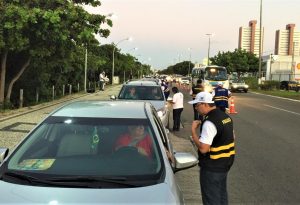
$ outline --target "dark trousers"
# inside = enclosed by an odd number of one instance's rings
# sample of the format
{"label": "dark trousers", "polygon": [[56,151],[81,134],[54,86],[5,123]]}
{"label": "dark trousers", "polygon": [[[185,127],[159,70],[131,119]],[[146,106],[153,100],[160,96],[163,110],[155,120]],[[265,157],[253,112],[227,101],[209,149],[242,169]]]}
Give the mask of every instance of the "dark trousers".
{"label": "dark trousers", "polygon": [[180,128],[181,114],[183,110],[183,108],[179,108],[177,109],[173,109],[173,130],[177,130],[177,132]]}
{"label": "dark trousers", "polygon": [[100,90],[102,90],[103,92],[105,83],[104,81],[100,81]]}
{"label": "dark trousers", "polygon": [[226,107],[224,106],[218,106],[218,108],[224,112],[226,112]]}
{"label": "dark trousers", "polygon": [[227,183],[227,176],[228,172],[213,172],[205,170],[204,170],[200,168],[200,182],[202,197],[202,201],[204,205],[226,205],[228,204]]}

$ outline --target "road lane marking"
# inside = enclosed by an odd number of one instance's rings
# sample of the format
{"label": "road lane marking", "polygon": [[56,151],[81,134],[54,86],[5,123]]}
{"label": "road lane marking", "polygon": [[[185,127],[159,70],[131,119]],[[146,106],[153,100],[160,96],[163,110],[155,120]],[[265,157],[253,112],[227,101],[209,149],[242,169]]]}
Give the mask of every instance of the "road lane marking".
{"label": "road lane marking", "polygon": [[300,102],[300,100],[292,99],[283,97],[270,95],[261,93],[254,92],[250,92],[254,94],[266,96],[275,98],[287,100],[295,102]]}
{"label": "road lane marking", "polygon": [[269,105],[264,104],[264,106],[265,106],[275,109],[283,111],[297,115],[299,115],[300,117],[300,113],[295,112],[291,111],[276,107]]}

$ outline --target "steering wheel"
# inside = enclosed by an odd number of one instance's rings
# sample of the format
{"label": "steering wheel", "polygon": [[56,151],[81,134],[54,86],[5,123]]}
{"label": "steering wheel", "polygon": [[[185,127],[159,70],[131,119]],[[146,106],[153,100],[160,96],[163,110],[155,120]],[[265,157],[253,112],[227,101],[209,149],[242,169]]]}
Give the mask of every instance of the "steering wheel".
{"label": "steering wheel", "polygon": [[120,147],[120,148],[116,150],[115,154],[117,155],[128,156],[133,156],[140,155],[140,153],[139,153],[137,148],[133,146],[124,146]]}

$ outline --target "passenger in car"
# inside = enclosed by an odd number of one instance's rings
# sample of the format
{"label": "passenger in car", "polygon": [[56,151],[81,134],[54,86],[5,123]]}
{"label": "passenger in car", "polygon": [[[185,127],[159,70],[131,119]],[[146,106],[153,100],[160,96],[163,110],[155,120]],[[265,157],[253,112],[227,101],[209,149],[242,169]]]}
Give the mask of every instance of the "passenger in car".
{"label": "passenger in car", "polygon": [[153,88],[151,91],[151,99],[153,99],[160,100],[161,98],[161,97],[157,89],[158,88]]}
{"label": "passenger in car", "polygon": [[128,92],[128,93],[125,94],[125,99],[138,99],[138,98],[135,87],[131,87]]}
{"label": "passenger in car", "polygon": [[152,154],[152,140],[150,136],[146,131],[145,133],[145,128],[142,124],[137,126],[129,126],[128,129],[129,132],[122,135],[118,138],[115,144],[115,151],[116,151],[123,147],[131,147],[136,148],[139,153],[150,158],[151,158]]}

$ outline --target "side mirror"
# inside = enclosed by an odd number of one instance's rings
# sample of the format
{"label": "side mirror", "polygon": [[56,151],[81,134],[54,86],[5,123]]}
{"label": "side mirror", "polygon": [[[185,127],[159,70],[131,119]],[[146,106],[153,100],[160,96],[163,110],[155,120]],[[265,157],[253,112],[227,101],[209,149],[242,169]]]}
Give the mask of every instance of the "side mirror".
{"label": "side mirror", "polygon": [[115,95],[111,95],[110,98],[112,100],[116,100],[116,96]]}
{"label": "side mirror", "polygon": [[8,148],[0,148],[0,165],[2,163],[8,154],[9,150]]}
{"label": "side mirror", "polygon": [[198,164],[198,160],[195,156],[190,153],[180,152],[174,154],[175,160],[175,164],[176,164],[174,172],[176,172],[193,167],[197,165]]}

